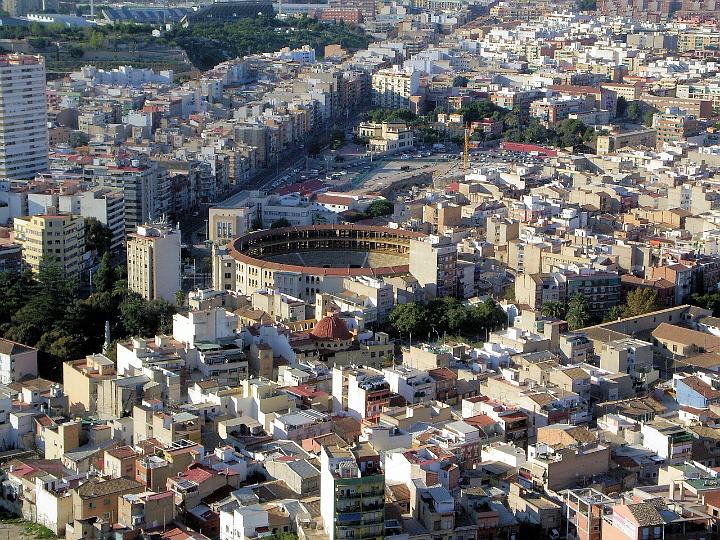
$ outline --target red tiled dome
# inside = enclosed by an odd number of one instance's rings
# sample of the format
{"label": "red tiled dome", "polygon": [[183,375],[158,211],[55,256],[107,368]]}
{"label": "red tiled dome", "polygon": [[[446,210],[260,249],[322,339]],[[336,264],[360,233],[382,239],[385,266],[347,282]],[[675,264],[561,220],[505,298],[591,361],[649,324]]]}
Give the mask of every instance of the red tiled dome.
{"label": "red tiled dome", "polygon": [[321,319],[315,326],[310,334],[315,340],[325,341],[336,340],[338,341],[351,339],[352,335],[349,331],[344,321],[334,313]]}

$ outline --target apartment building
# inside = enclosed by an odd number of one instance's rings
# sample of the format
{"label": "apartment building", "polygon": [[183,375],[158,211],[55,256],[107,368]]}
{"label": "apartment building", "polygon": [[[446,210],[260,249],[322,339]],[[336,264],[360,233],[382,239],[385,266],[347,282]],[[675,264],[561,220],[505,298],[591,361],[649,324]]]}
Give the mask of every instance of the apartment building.
{"label": "apartment building", "polygon": [[33,378],[37,376],[37,349],[2,338],[0,338],[0,384],[9,384],[20,380],[24,378]]}
{"label": "apartment building", "polygon": [[677,108],[667,108],[664,113],[656,113],[653,117],[653,127],[656,131],[656,143],[658,148],[662,149],[665,143],[669,143],[679,141],[684,141],[700,133],[700,125],[696,118],[685,111]]}
{"label": "apartment building", "polygon": [[137,157],[132,159],[118,159],[114,161],[98,159],[98,164],[89,165],[84,167],[84,177],[103,187],[116,188],[122,190],[125,218],[125,233],[133,234],[137,227],[151,220],[158,220],[165,216],[174,215],[172,187],[172,182],[166,168],[160,166],[157,162],[144,158]]}
{"label": "apartment building", "polygon": [[271,433],[275,439],[289,440],[293,440],[299,443],[303,440],[321,436],[331,432],[334,427],[329,415],[312,409],[293,411],[280,415],[273,419]]}
{"label": "apartment building", "polygon": [[[70,410],[74,414],[98,414],[98,390],[103,382],[117,377],[114,363],[108,358],[101,354],[93,354],[84,358],[63,363],[63,381],[65,385],[65,392],[68,397]],[[142,384],[142,380],[136,384]]]}
{"label": "apartment building", "polygon": [[392,69],[381,69],[372,75],[372,85],[371,92],[372,104],[377,107],[399,109],[411,109],[411,98],[418,96],[420,88],[420,72],[416,70],[406,72],[396,67]]}
{"label": "apartment building", "polygon": [[657,380],[658,374],[653,367],[653,348],[651,343],[637,339],[629,337],[610,341],[604,344],[598,353],[600,357],[600,367],[614,373],[626,373],[631,375],[637,386],[646,386]]}
{"label": "apartment building", "polygon": [[457,262],[457,246],[449,237],[432,235],[419,240],[411,239],[410,244],[409,271],[423,288],[426,294],[432,297],[455,296],[457,288],[456,270]]}
{"label": "apartment building", "polygon": [[320,511],[329,540],[349,538],[383,538],[385,530],[385,514],[384,510],[385,476],[382,468],[379,454],[367,443],[361,443],[351,448],[332,446],[323,446],[320,454],[321,474],[321,488]]}
{"label": "apartment building", "polygon": [[255,191],[249,203],[253,211],[252,220],[257,216],[260,220],[263,228],[269,228],[274,223],[280,220],[286,220],[293,226],[304,226],[316,224],[332,224],[337,222],[337,215],[323,206],[296,192],[283,195],[274,195],[264,196]]}
{"label": "apartment building", "polygon": [[433,536],[438,540],[450,540],[457,536],[455,516],[455,499],[446,488],[440,485],[427,486],[423,480],[419,478],[410,480],[410,507],[411,513],[428,531],[434,531]]}
{"label": "apartment building", "polygon": [[21,246],[23,264],[33,272],[37,274],[43,264],[54,265],[68,278],[78,279],[84,268],[85,243],[84,220],[79,216],[64,214],[42,214],[28,217],[18,217],[14,219],[15,239]]}
{"label": "apartment building", "polygon": [[381,154],[390,154],[400,152],[409,151],[414,145],[413,131],[406,126],[405,122],[384,122],[380,123],[364,122],[358,126],[358,135],[368,139],[368,150],[374,153]]}
{"label": "apartment building", "polygon": [[256,215],[255,209],[244,206],[218,205],[209,209],[208,238],[213,243],[225,244],[233,239],[246,233],[252,226],[252,222]]}
{"label": "apartment building", "polygon": [[494,104],[505,109],[512,110],[517,108],[523,117],[528,117],[530,113],[531,104],[536,100],[545,98],[545,92],[542,90],[529,89],[525,90],[518,90],[505,88],[491,93],[490,98]]}
{"label": "apartment building", "polygon": [[117,519],[118,523],[131,529],[142,529],[168,526],[175,518],[177,510],[174,501],[173,493],[169,490],[157,493],[152,491],[141,493],[128,493],[118,497],[118,514]]}
{"label": "apartment building", "polygon": [[118,499],[123,496],[131,494],[137,494],[143,492],[143,487],[140,483],[128,478],[119,477],[111,479],[92,478],[72,491],[74,525],[80,529],[76,531],[74,526],[72,532],[68,529],[67,538],[74,538],[77,533],[81,531],[83,521],[92,518],[102,518],[108,520],[116,520],[118,516]]}
{"label": "apartment building", "polygon": [[127,249],[128,288],[149,300],[162,299],[175,304],[175,294],[182,289],[181,283],[180,230],[166,223],[157,223],[138,226],[136,232],[128,236]]}
{"label": "apartment building", "polygon": [[515,284],[515,290],[516,300],[521,303],[529,305],[534,310],[539,310],[545,302],[554,302],[565,303],[567,300],[567,281],[563,275],[558,273],[548,273],[528,274],[524,273],[517,276]]}
{"label": "apartment building", "polygon": [[611,133],[607,135],[600,135],[597,139],[597,153],[600,155],[612,153],[626,147],[636,147],[655,148],[657,136],[655,129],[639,129],[637,130]]}
{"label": "apartment building", "polygon": [[516,240],[519,236],[519,231],[520,221],[510,220],[500,216],[494,215],[486,218],[486,239],[494,245],[496,250],[501,247],[505,247],[510,240]]}
{"label": "apartment building", "polygon": [[682,427],[661,418],[656,418],[651,422],[646,422],[641,425],[642,443],[644,447],[652,450],[660,457],[666,460],[667,463],[674,464],[682,463],[689,460],[692,454],[692,448],[693,438],[692,434]]}
{"label": "apartment building", "polygon": [[441,201],[430,204],[423,205],[423,222],[429,224],[431,234],[445,234],[445,232],[460,225],[462,221],[462,206],[445,201]]}
{"label": "apartment building", "polygon": [[[674,303],[676,305],[683,304],[688,298],[692,291],[693,273],[693,268],[682,264],[671,264],[666,266],[654,267],[651,268],[650,277],[654,279],[663,279],[673,284],[675,292]],[[720,198],[715,197],[710,202],[706,199],[694,199],[693,204],[696,202],[702,205],[709,203],[716,205],[720,202]]]}
{"label": "apartment building", "polygon": [[335,367],[332,373],[332,384],[333,412],[346,411],[356,419],[376,419],[390,403],[390,386],[380,371],[369,368]]}
{"label": "apartment building", "polygon": [[581,271],[580,273],[567,275],[567,296],[568,300],[579,294],[585,297],[589,305],[590,311],[593,315],[602,315],[610,309],[620,303],[621,295],[620,279],[618,273],[604,272]]}
{"label": "apartment building", "polygon": [[676,98],[689,99],[710,100],[714,109],[720,108],[720,81],[716,79],[709,80],[702,80],[694,82],[683,83],[679,83],[676,88]]}
{"label": "apartment building", "polygon": [[614,499],[592,488],[583,488],[585,489],[565,490],[563,498],[565,516],[570,532],[579,540],[601,540],[601,525],[603,518]]}
{"label": "apartment building", "polygon": [[345,10],[358,10],[362,16],[362,20],[371,20],[375,18],[376,10],[376,3],[372,0],[330,0],[328,5],[332,10],[336,10],[340,9]]}
{"label": "apartment building", "polygon": [[713,103],[711,99],[684,98],[680,97],[660,96],[645,93],[640,96],[640,101],[656,110],[663,111],[669,107],[684,110],[688,114],[700,119],[706,119],[712,117],[713,113]]}
{"label": "apartment building", "polygon": [[11,54],[0,57],[0,179],[30,179],[38,172],[46,170],[48,166],[48,146],[47,109],[45,64],[42,56]]}
{"label": "apartment building", "polygon": [[528,489],[540,488],[555,491],[574,487],[592,479],[594,475],[601,475],[608,472],[610,464],[610,447],[599,443],[557,447],[553,447],[544,443],[528,446],[528,460],[525,464],[520,466],[518,477],[519,484]]}
{"label": "apartment building", "polygon": [[690,30],[682,32],[678,35],[678,52],[698,51],[709,50],[717,50],[720,46],[720,32],[714,31],[701,31]]}
{"label": "apartment building", "polygon": [[594,98],[581,96],[559,96],[557,97],[546,97],[540,100],[536,100],[531,103],[529,111],[531,117],[536,118],[546,126],[551,126],[567,118],[572,114],[582,113],[592,111],[594,104]]}
{"label": "apartment building", "polygon": [[436,397],[436,384],[433,378],[425,371],[408,366],[402,365],[383,369],[383,375],[390,387],[391,391],[402,396],[409,404],[413,404],[425,401],[433,401]]}
{"label": "apartment building", "polygon": [[122,249],[125,238],[125,204],[122,190],[115,188],[105,188],[99,187],[83,193],[79,196],[80,208],[79,214],[84,218],[94,218],[107,227],[111,233],[110,251],[118,254]]}

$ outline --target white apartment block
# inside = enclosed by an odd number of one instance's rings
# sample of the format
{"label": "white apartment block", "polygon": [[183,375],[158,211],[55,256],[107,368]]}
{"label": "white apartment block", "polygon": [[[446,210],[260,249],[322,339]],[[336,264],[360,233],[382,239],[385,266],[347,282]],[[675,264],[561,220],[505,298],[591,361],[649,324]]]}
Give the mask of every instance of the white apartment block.
{"label": "white apartment block", "polygon": [[383,69],[372,75],[372,102],[374,106],[386,108],[408,108],[410,104],[410,97],[418,94],[419,90],[420,75],[419,71],[408,72],[397,69]]}
{"label": "white apartment block", "polygon": [[383,376],[388,383],[391,391],[404,397],[407,402],[411,404],[434,400],[436,396],[436,383],[427,372],[408,366],[397,366],[383,369]]}
{"label": "white apartment block", "polygon": [[108,227],[112,234],[111,243],[111,251],[116,252],[122,249],[122,245],[125,238],[125,209],[123,193],[120,189],[99,187],[83,193],[79,196],[80,202],[80,215],[85,218],[96,218],[99,222]]}
{"label": "white apartment block", "polygon": [[18,343],[8,340],[0,338],[0,383],[5,384],[9,384],[19,380],[26,376],[33,377],[37,377],[37,349]]}
{"label": "white apartment block", "polygon": [[128,286],[130,290],[136,292],[148,300],[161,298],[175,304],[175,294],[181,290],[181,237],[180,230],[165,223],[156,224],[138,226],[136,233],[129,235],[127,246],[127,256]]}
{"label": "white apartment block", "polygon": [[35,173],[48,169],[48,140],[46,82],[44,59],[40,56],[10,54],[0,58],[0,179],[28,179],[34,177]]}

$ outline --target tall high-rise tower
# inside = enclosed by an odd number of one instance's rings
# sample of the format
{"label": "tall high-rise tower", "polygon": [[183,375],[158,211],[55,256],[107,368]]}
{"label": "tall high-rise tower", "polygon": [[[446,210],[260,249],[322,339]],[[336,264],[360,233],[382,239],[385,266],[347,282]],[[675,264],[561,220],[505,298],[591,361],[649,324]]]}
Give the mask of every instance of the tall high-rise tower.
{"label": "tall high-rise tower", "polygon": [[25,179],[34,177],[35,173],[48,169],[48,140],[46,82],[44,59],[40,56],[12,54],[0,56],[0,179]]}

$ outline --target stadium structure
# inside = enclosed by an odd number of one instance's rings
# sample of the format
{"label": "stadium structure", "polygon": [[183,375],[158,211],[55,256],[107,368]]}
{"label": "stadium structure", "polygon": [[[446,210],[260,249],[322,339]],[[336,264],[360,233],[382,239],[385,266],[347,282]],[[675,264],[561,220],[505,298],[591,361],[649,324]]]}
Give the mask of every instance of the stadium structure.
{"label": "stadium structure", "polygon": [[314,301],[315,293],[333,290],[340,286],[343,279],[353,277],[377,278],[407,274],[409,267],[410,240],[425,237],[422,233],[377,226],[346,224],[342,225],[320,225],[289,227],[256,231],[235,239],[222,248],[215,249],[213,265],[213,286],[217,289],[232,290],[247,296],[260,289],[271,289],[305,300]]}
{"label": "stadium structure", "polygon": [[212,3],[199,8],[198,10],[188,14],[181,20],[181,24],[185,26],[202,23],[217,22],[231,22],[239,19],[248,18],[252,18],[262,15],[270,17],[275,17],[275,12],[272,2],[264,0],[231,0],[229,1],[217,0]]}

